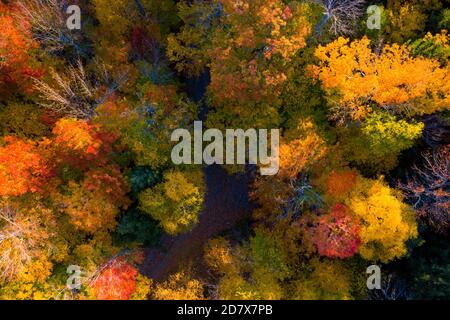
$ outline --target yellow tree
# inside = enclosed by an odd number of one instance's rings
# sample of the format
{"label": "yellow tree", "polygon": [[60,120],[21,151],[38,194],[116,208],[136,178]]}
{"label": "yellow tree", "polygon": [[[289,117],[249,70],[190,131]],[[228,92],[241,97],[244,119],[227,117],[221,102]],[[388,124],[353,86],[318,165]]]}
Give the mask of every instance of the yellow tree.
{"label": "yellow tree", "polygon": [[438,61],[422,57],[412,57],[408,46],[392,45],[386,45],[380,54],[376,54],[370,47],[370,40],[366,37],[352,42],[348,39],[340,38],[325,46],[319,46],[316,50],[317,65],[311,67],[312,75],[320,80],[330,99],[332,117],[338,120],[359,120],[364,118],[376,108],[380,108],[387,111],[398,114],[405,114],[409,116],[427,114],[448,108],[450,100],[450,73],[448,67],[441,67]]}
{"label": "yellow tree", "polygon": [[372,180],[359,177],[358,181],[345,202],[349,208],[360,221],[360,229],[359,236],[361,241],[360,243],[359,252],[362,257],[370,261],[379,261],[386,263],[395,259],[403,256],[407,253],[406,242],[411,239],[416,238],[418,234],[414,211],[408,205],[403,202],[400,192],[390,188],[381,180]]}
{"label": "yellow tree", "polygon": [[0,299],[49,299],[56,293],[49,285],[48,280],[52,274],[54,264],[65,262],[68,256],[68,243],[59,232],[57,217],[54,211],[43,206],[42,199],[31,196],[23,199],[10,199],[4,198],[0,199]]}
{"label": "yellow tree", "polygon": [[202,282],[198,280],[193,278],[185,271],[181,271],[174,274],[170,276],[168,280],[160,284],[157,284],[153,290],[152,297],[156,300],[201,300],[205,299],[203,292],[204,290]]}

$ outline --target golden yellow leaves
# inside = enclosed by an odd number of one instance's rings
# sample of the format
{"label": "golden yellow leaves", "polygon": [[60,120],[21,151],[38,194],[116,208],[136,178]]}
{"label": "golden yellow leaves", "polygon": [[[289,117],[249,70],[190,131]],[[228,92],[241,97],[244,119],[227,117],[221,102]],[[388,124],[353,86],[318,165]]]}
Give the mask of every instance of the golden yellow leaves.
{"label": "golden yellow leaves", "polygon": [[200,300],[204,299],[203,291],[203,287],[202,283],[198,280],[194,279],[187,273],[182,271],[174,274],[170,276],[168,280],[158,285],[154,288],[153,295],[154,299],[159,300]]}
{"label": "golden yellow leaves", "polygon": [[297,282],[295,290],[292,294],[294,299],[309,300],[331,300],[336,299],[343,300],[347,300],[351,299],[351,280],[352,276],[347,268],[338,260],[329,260],[321,261],[316,257],[309,262],[312,273]]}
{"label": "golden yellow leaves", "polygon": [[429,32],[425,35],[424,39],[427,40],[433,40],[434,43],[439,44],[446,48],[450,47],[449,46],[449,38],[448,31],[446,30],[442,30],[441,33],[440,33],[433,35]]}
{"label": "golden yellow leaves", "polygon": [[360,234],[361,244],[359,250],[360,255],[367,260],[374,261],[379,261],[386,263],[407,254],[406,243],[409,239],[417,237],[418,233],[414,212],[409,206],[402,202],[401,196],[394,190],[385,185],[381,180],[375,181],[360,177],[357,184],[346,201],[346,203],[352,211],[361,221]]}
{"label": "golden yellow leaves", "polygon": [[358,234],[360,241],[358,253],[366,260],[375,262],[379,261],[386,263],[402,257],[407,253],[406,242],[415,238],[418,234],[416,216],[412,208],[403,201],[403,197],[399,191],[388,186],[382,177],[376,180],[364,178],[355,170],[345,169],[324,174],[327,178],[322,182],[317,182],[323,185],[324,198],[330,205],[337,204],[345,204],[353,218],[358,222],[359,226]]}
{"label": "golden yellow leaves", "polygon": [[316,57],[319,61],[318,65],[311,67],[312,75],[321,81],[324,88],[330,97],[338,105],[337,112],[346,112],[355,120],[363,118],[366,114],[371,112],[370,105],[374,103],[379,106],[394,113],[421,114],[429,114],[448,107],[450,94],[449,79],[449,69],[440,67],[437,61],[421,57],[411,57],[408,47],[395,44],[385,46],[379,55],[371,50],[369,39],[365,37],[350,43],[348,39],[340,38],[324,47],[320,45],[316,51]]}
{"label": "golden yellow leaves", "polygon": [[165,176],[165,182],[163,187],[166,195],[170,199],[177,202],[182,200],[182,199],[198,192],[198,188],[193,184],[188,181],[183,173],[179,171],[169,171]]}

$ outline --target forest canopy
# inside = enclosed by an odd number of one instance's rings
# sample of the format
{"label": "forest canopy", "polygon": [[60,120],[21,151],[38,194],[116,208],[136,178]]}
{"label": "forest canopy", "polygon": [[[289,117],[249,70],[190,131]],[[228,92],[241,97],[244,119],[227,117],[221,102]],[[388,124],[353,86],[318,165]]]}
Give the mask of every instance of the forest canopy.
{"label": "forest canopy", "polygon": [[[449,41],[450,7],[449,0],[289,0],[72,0],[0,0],[0,299],[75,300],[216,300],[348,300],[449,299],[450,275],[449,244],[450,45]],[[195,132],[194,121],[202,121],[206,129],[221,130],[231,129],[279,131],[279,172],[273,176],[258,175],[261,164],[175,164],[170,155],[175,144],[171,133],[180,128]],[[372,266],[381,267],[380,287],[369,289],[367,269]]]}

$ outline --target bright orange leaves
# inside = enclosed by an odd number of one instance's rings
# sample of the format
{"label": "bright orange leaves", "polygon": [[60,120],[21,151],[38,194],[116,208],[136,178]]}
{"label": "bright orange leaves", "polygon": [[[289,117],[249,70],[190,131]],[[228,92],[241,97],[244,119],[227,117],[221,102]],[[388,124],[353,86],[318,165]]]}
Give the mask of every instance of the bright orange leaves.
{"label": "bright orange leaves", "polygon": [[115,140],[111,136],[103,133],[97,128],[83,121],[72,119],[62,119],[57,122],[53,131],[54,136],[50,140],[45,138],[39,142],[26,141],[13,137],[5,137],[6,146],[0,147],[0,195],[21,195],[28,192],[40,192],[41,188],[56,167],[69,163],[80,168],[86,168],[92,160],[96,160],[100,164],[106,162],[107,151],[111,149],[111,143]]}
{"label": "bright orange leaves", "polygon": [[[52,156],[60,167],[69,165],[68,170],[69,182],[65,193],[56,195],[54,199],[63,206],[63,210],[68,214],[72,223],[80,230],[93,233],[99,230],[112,228],[115,224],[115,219],[120,207],[127,207],[128,201],[126,195],[129,187],[118,167],[111,164],[108,157],[116,138],[113,134],[104,133],[99,126],[95,126],[83,121],[72,119],[62,119],[57,122],[53,131],[55,147]],[[70,174],[81,170],[85,178],[80,182],[74,181]]]}
{"label": "bright orange leaves", "polygon": [[86,122],[81,122],[75,119],[62,119],[57,122],[53,130],[53,134],[55,135],[55,143],[59,145],[63,146],[73,151],[77,151],[89,154],[96,154],[102,142],[93,135],[94,127]]}
{"label": "bright orange leaves", "polygon": [[112,132],[107,132],[98,125],[94,125],[89,122],[68,118],[58,120],[52,132],[53,136],[51,140],[44,140],[41,144],[46,146],[48,156],[51,160],[52,164],[59,166],[69,165],[80,170],[87,170],[94,165],[101,166],[105,165],[109,162],[109,157],[114,148],[114,144],[117,139],[118,135]]}
{"label": "bright orange leaves", "polygon": [[334,171],[329,175],[326,182],[327,186],[327,194],[335,198],[340,199],[348,194],[354,187],[357,181],[358,174],[354,171],[348,170],[346,171],[342,171],[338,172]]}
{"label": "bright orange leaves", "polygon": [[8,94],[20,88],[26,92],[31,89],[31,77],[42,77],[42,71],[34,66],[33,66],[29,52],[37,47],[37,43],[31,39],[31,27],[27,20],[21,17],[19,19],[20,10],[16,5],[12,4],[7,5],[0,1],[0,25],[2,29],[0,35],[0,92],[3,94]]}
{"label": "bright orange leaves", "polygon": [[33,142],[25,141],[12,137],[5,137],[6,146],[0,148],[0,196],[17,196],[22,195],[28,192],[36,192],[41,191],[46,178],[50,173],[46,165],[45,161],[39,153],[37,145]]}
{"label": "bright orange leaves", "polygon": [[[5,137],[6,146],[0,148],[0,195],[11,196],[18,196],[27,193],[44,193],[50,196],[60,210],[68,214],[73,225],[80,230],[91,232],[95,232],[101,229],[111,229],[115,224],[115,218],[121,209],[128,207],[128,199],[125,194],[129,191],[128,182],[124,179],[119,167],[111,163],[109,155],[112,150],[115,139],[114,135],[105,133],[98,126],[94,126],[84,121],[73,119],[60,119],[56,124],[53,131],[53,135],[50,139],[46,138],[37,143],[25,141],[11,137]],[[54,187],[62,184],[66,184],[62,192]]]}
{"label": "bright orange leaves", "polygon": [[287,144],[282,144],[280,147],[280,176],[295,179],[307,166],[320,159],[326,154],[326,146],[324,140],[319,136],[315,130],[312,122],[306,121],[305,123],[301,124],[299,128],[302,132],[302,134],[299,139],[294,140]]}

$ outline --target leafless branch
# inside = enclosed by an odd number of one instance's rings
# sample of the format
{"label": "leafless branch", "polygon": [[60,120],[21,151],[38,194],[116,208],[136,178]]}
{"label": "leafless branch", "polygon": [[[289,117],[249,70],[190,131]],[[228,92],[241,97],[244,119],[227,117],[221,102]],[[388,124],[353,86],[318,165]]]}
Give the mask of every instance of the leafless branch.
{"label": "leafless branch", "polygon": [[74,66],[68,66],[66,73],[59,73],[54,70],[51,73],[53,79],[53,83],[48,84],[45,80],[39,79],[35,79],[35,88],[40,94],[43,101],[42,106],[51,110],[57,114],[63,116],[68,116],[83,119],[89,119],[95,114],[95,108],[115,92],[125,83],[127,78],[126,74],[119,75],[115,81],[107,71],[104,65],[98,63],[96,67],[98,69],[94,76],[89,77],[80,61]]}
{"label": "leafless branch", "polygon": [[11,279],[28,265],[32,258],[30,252],[36,244],[36,239],[33,238],[32,234],[36,226],[36,223],[32,221],[25,221],[20,219],[14,209],[8,206],[0,206],[0,225],[2,226],[0,229],[0,280],[3,281]]}
{"label": "leafless branch", "polygon": [[449,171],[450,157],[449,145],[440,147],[437,151],[429,152],[423,154],[424,163],[423,166],[413,166],[413,174],[409,177],[407,183],[399,183],[399,187],[403,190],[408,200],[411,202],[421,218],[434,229],[441,232],[445,232],[449,228],[450,224],[449,210],[450,206],[450,193],[449,189],[450,185],[449,180],[450,175]]}
{"label": "leafless branch", "polygon": [[381,289],[375,289],[369,291],[369,300],[386,300],[390,301],[401,300],[405,300],[409,298],[406,288],[405,284],[394,275],[390,273],[386,278],[382,280]]}
{"label": "leafless branch", "polygon": [[82,54],[83,49],[80,46],[82,34],[77,30],[69,30],[66,25],[67,16],[65,14],[65,10],[67,6],[67,1],[57,0],[21,0],[17,2],[22,9],[21,10],[26,19],[29,20],[32,26],[35,39],[41,43],[43,49],[51,53],[63,51],[66,47],[72,47],[76,50],[78,54]]}
{"label": "leafless branch", "polygon": [[79,61],[76,66],[69,66],[66,74],[60,74],[53,70],[50,72],[56,85],[51,85],[40,79],[35,79],[35,89],[39,92],[44,101],[43,106],[51,110],[60,115],[70,116],[83,119],[89,119],[93,114],[93,107],[95,99],[94,95],[95,89],[87,78],[83,65]]}
{"label": "leafless branch", "polygon": [[354,33],[355,22],[357,22],[364,14],[366,4],[367,0],[310,0],[314,3],[321,5],[324,9],[324,16],[316,29],[316,33],[320,34],[325,25],[329,24],[330,26],[329,31],[336,35],[350,35]]}

